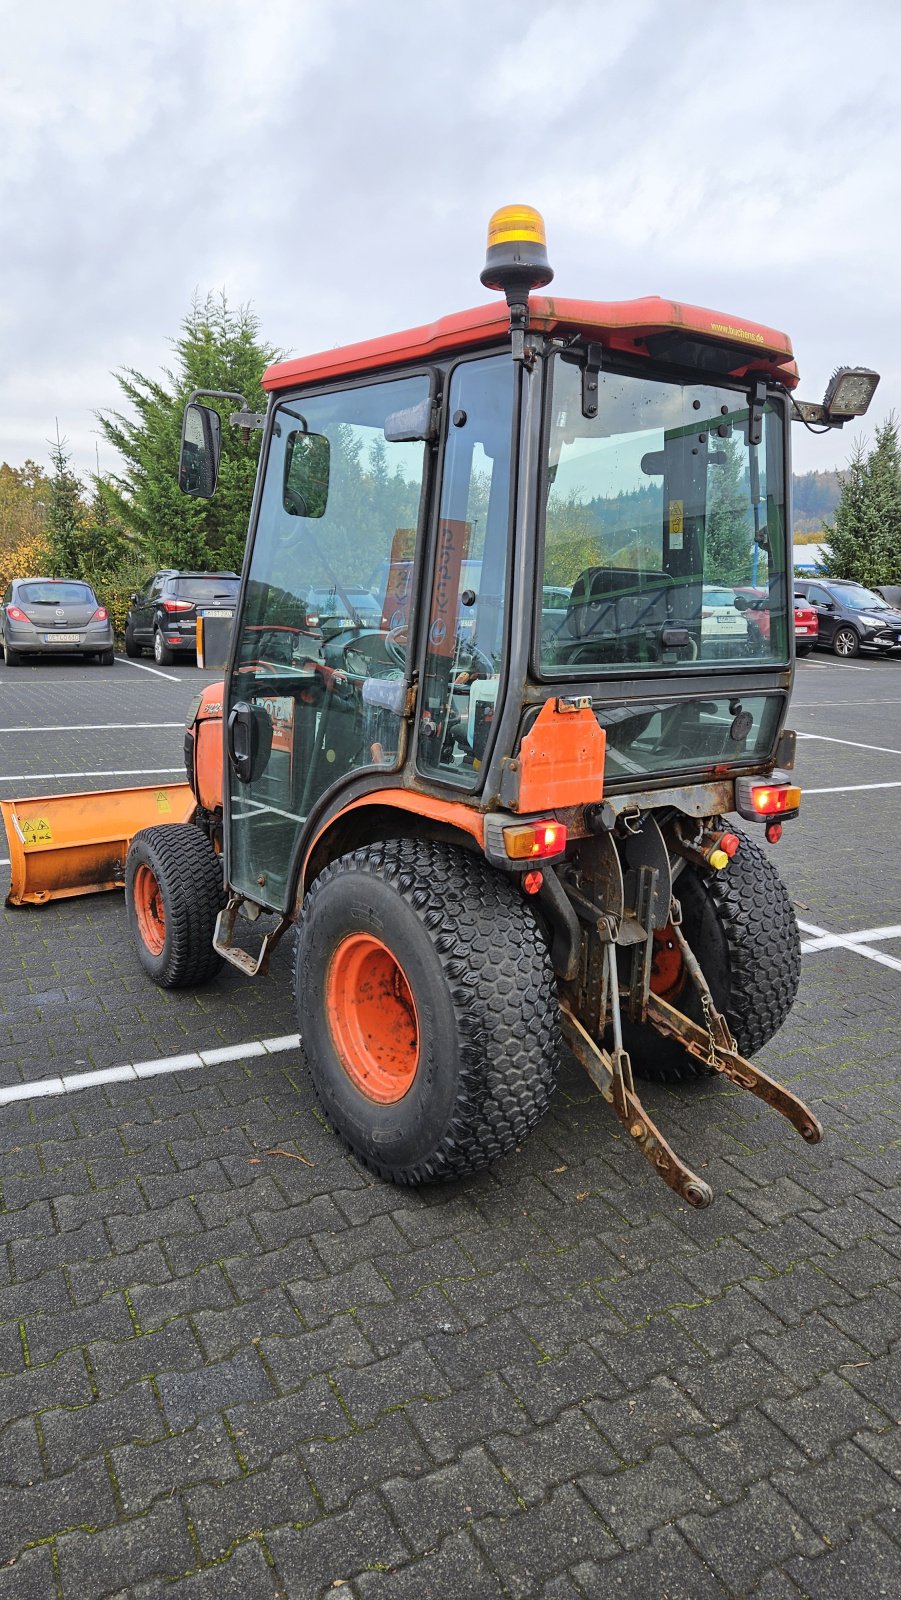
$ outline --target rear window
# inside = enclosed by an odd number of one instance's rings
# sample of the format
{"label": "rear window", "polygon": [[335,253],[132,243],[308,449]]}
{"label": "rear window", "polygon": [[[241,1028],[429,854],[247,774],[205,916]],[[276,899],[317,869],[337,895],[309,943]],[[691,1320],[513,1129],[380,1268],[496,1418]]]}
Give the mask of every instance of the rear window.
{"label": "rear window", "polygon": [[216,601],[236,601],[239,587],[239,580],[235,578],[210,576],[175,579],[172,591],[180,598],[206,604]]}
{"label": "rear window", "polygon": [[31,582],[20,586],[17,592],[19,601],[25,604],[96,604],[96,598],[90,588],[83,583],[59,581]]}

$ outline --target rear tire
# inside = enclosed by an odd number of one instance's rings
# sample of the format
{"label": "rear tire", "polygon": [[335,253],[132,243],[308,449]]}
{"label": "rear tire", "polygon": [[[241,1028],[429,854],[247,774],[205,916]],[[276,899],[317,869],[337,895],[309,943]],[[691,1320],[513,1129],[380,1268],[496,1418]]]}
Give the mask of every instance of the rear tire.
{"label": "rear tire", "polygon": [[164,988],[199,986],[218,973],[223,961],[212,945],[216,919],[225,902],[221,862],[205,834],[193,824],[165,824],[142,830],[133,838],[126,861],[125,890],[129,925],[142,966],[156,984]]}
{"label": "rear tire", "polygon": [[158,666],[172,665],[174,659],[174,653],[165,643],[159,629],[154,632],[153,650],[154,658]]}
{"label": "rear tire", "polygon": [[134,659],[139,658],[142,654],[142,648],[136,641],[131,623],[126,624],[124,641],[125,653],[129,659]]}
{"label": "rear tire", "polygon": [[108,649],[99,653],[97,658],[100,665],[106,667],[113,666],[115,661],[115,656],[114,649]]}
{"label": "rear tire", "polygon": [[807,656],[810,653],[812,646],[808,644],[809,645],[796,645],[796,656],[801,657]]}
{"label": "rear tire", "polygon": [[385,1179],[408,1186],[480,1171],[522,1141],[546,1110],[554,1086],[560,1050],[559,1018],[554,976],[545,942],[531,911],[512,882],[475,855],[446,844],[406,838],[362,848],[331,863],[316,880],[305,898],[296,950],[295,997],[305,1054],[316,1092],[333,1127],[364,1164]]}
{"label": "rear tire", "polygon": [[[749,1058],[772,1038],[785,1021],[794,1002],[800,979],[800,935],[786,886],[761,848],[742,832],[740,849],[727,868],[713,874],[686,865],[673,887],[682,909],[684,934],[705,975],[717,1009],[724,1014],[741,1054]],[[674,1082],[711,1075],[712,1069],[688,1054],[677,1042],[663,1037],[650,1024],[639,1025],[623,1020],[624,1042],[631,1055],[636,1076],[659,1081]],[[664,997],[693,1020],[703,1024],[703,1014],[696,988],[684,968],[675,988],[664,991]],[[724,818],[714,819],[713,828],[725,828]]]}
{"label": "rear tire", "polygon": [[17,667],[21,665],[22,659],[20,652],[13,649],[7,644],[4,644],[4,656],[7,667]]}

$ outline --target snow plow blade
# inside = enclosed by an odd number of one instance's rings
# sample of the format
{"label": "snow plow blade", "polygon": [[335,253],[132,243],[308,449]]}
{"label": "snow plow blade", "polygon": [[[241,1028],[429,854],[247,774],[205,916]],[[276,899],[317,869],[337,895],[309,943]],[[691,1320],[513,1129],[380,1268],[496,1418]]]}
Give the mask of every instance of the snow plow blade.
{"label": "snow plow blade", "polygon": [[49,900],[121,888],[124,883],[125,860],[131,839],[140,830],[153,824],[189,821],[197,804],[191,787],[188,783],[0,801],[9,846],[11,882],[5,905],[43,904]]}

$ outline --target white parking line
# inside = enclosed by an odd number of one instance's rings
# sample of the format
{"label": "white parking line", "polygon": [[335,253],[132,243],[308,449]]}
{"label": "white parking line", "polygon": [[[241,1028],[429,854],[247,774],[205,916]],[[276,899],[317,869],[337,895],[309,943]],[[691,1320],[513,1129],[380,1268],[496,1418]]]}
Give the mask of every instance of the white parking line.
{"label": "white parking line", "polygon": [[813,740],[879,752],[901,755],[901,749],[890,747],[885,747],[818,734],[802,732],[797,732],[797,739]]}
{"label": "white parking line", "polygon": [[0,782],[56,781],[63,779],[78,779],[98,777],[159,775],[175,772],[184,772],[184,765],[176,766],[158,767],[146,769],[106,769],[87,771],[76,771],[52,773],[30,773],[7,775],[0,775]]}
{"label": "white parking line", "polygon": [[181,682],[180,678],[172,674],[164,672],[159,669],[131,659],[130,658],[117,655],[116,660],[122,664],[128,665],[172,681]]}
{"label": "white parking line", "polygon": [[810,788],[804,787],[802,791],[804,796],[819,794],[830,794],[893,788],[901,787],[901,780],[832,787]]}
{"label": "white parking line", "polygon": [[140,729],[171,729],[184,727],[184,721],[174,722],[133,722],[120,724],[62,725],[43,725],[39,727],[14,726],[0,727],[0,734],[36,734],[62,731],[66,732],[81,731],[128,731]]}
{"label": "white parking line", "polygon": [[0,1089],[0,1106],[13,1102],[54,1095],[66,1094],[108,1083],[126,1081],[140,1082],[144,1078],[197,1069],[208,1065],[279,1053],[298,1048],[300,1041],[299,1033],[231,1046],[221,1047],[142,1062],[122,1064],[110,1068],[40,1080]]}
{"label": "white parking line", "polygon": [[800,930],[813,936],[801,942],[801,952],[807,954],[838,948],[849,950],[894,970],[901,971],[901,960],[885,953],[867,948],[867,942],[901,937],[901,924],[855,932],[845,935],[831,934],[826,930],[798,919],[798,926]]}

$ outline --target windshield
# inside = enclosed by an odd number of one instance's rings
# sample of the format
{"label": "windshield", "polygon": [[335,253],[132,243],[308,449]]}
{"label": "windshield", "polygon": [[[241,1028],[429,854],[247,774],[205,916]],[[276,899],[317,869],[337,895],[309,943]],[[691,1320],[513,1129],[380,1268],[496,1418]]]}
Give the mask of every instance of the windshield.
{"label": "windshield", "polygon": [[853,611],[865,611],[889,609],[884,598],[861,586],[843,587],[832,592],[839,601]]}
{"label": "windshield", "polygon": [[18,589],[18,598],[22,604],[52,604],[56,605],[97,603],[92,591],[87,585],[76,582],[65,582],[49,581],[28,583]]}
{"label": "windshield", "polygon": [[[541,673],[568,677],[637,670],[665,672],[710,662],[784,661],[787,654],[783,432],[781,407],[771,399],[764,408],[762,444],[750,445],[748,396],[732,389],[599,372],[595,416],[583,416],[583,367],[565,352],[553,358],[541,603],[539,611]],[[763,608],[768,614],[765,627],[753,619]]]}

